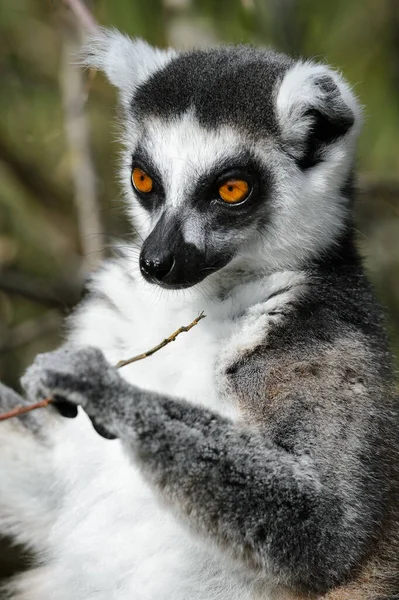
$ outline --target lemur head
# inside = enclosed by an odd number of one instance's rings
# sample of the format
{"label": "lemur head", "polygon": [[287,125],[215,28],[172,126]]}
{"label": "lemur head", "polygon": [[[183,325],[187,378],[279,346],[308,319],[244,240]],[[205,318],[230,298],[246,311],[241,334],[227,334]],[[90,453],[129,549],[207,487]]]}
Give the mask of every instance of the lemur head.
{"label": "lemur head", "polygon": [[104,70],[109,79],[119,90],[124,119],[123,126],[125,151],[122,169],[122,179],[128,200],[129,213],[135,221],[143,240],[140,255],[140,269],[145,279],[167,288],[191,287],[215,272],[234,265],[268,272],[278,269],[296,268],[322,252],[338,239],[348,218],[349,204],[342,192],[351,175],[356,141],[361,121],[360,109],[349,87],[337,73],[322,65],[302,60],[296,61],[272,51],[247,47],[225,47],[180,53],[155,49],[140,40],[135,41],[115,31],[101,31],[88,46],[84,63]]}

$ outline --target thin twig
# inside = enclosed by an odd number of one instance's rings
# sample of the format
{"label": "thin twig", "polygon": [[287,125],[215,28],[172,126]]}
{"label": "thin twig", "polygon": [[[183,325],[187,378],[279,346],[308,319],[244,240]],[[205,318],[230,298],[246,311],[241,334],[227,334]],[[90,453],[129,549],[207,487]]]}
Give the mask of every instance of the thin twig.
{"label": "thin twig", "polygon": [[53,402],[53,398],[48,398],[35,403],[30,405],[20,406],[6,413],[0,414],[0,422],[11,418],[23,415],[29,412],[39,408],[46,408],[49,404]]}
{"label": "thin twig", "polygon": [[182,326],[170,336],[162,341],[162,342],[148,351],[136,356],[126,360],[122,360],[117,363],[116,368],[121,368],[125,366],[150,356],[167,345],[176,340],[177,336],[184,332],[187,332],[195,326],[201,320],[206,317],[202,311],[199,316],[191,323],[187,326]]}
{"label": "thin twig", "polygon": [[[181,333],[190,331],[195,326],[205,317],[204,313],[202,311],[199,316],[187,326],[182,326],[170,336],[166,338],[159,344],[146,352],[143,353],[126,360],[119,361],[115,367],[118,369],[130,364],[148,357],[152,355],[176,339]],[[22,415],[39,408],[44,408],[55,401],[51,398],[47,398],[34,404],[17,407],[11,411],[1,414],[0,415],[0,422]]]}

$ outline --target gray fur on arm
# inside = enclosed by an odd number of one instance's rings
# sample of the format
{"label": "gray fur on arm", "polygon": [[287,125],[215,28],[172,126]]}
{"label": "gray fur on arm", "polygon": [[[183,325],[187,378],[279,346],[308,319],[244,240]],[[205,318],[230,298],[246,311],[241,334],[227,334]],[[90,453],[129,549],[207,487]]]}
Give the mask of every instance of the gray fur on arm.
{"label": "gray fur on arm", "polygon": [[[66,349],[38,357],[23,379],[24,386],[34,398],[52,394],[82,405],[99,431],[119,437],[151,483],[164,495],[173,509],[197,532],[210,538],[231,555],[261,573],[264,567],[281,583],[295,588],[323,592],[347,578],[353,564],[357,564],[363,552],[367,533],[364,527],[359,529],[359,513],[366,524],[368,517],[360,506],[347,506],[340,492],[341,486],[331,465],[323,464],[324,442],[322,437],[311,440],[315,455],[292,453],[277,444],[260,428],[234,423],[214,412],[181,400],[141,390],[125,382],[116,370],[107,363],[98,349],[86,348],[80,350]],[[347,473],[348,477],[355,477],[355,473]]]}

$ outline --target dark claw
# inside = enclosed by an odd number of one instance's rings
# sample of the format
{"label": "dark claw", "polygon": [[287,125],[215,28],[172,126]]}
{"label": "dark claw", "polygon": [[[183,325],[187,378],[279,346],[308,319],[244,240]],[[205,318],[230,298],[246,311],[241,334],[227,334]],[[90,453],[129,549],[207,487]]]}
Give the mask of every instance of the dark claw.
{"label": "dark claw", "polygon": [[97,433],[101,436],[106,439],[111,440],[117,439],[117,436],[114,435],[107,431],[105,427],[96,423],[94,419],[92,419],[91,418],[93,427]]}
{"label": "dark claw", "polygon": [[55,407],[63,417],[70,418],[75,418],[78,413],[78,407],[62,398],[56,397],[55,395],[54,400],[54,405]]}

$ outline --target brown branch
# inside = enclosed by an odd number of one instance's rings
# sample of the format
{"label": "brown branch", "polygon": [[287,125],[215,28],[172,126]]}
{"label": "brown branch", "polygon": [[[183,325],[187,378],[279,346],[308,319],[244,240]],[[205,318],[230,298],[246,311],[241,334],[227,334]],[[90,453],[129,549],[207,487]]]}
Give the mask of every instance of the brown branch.
{"label": "brown branch", "polygon": [[[195,326],[205,317],[204,313],[202,311],[199,316],[187,326],[182,326],[170,336],[162,341],[162,342],[148,351],[126,360],[122,360],[117,363],[116,368],[118,369],[130,364],[148,357],[152,355],[176,339],[181,333],[190,331]],[[44,408],[55,401],[51,398],[47,398],[34,404],[17,407],[6,413],[0,414],[0,422],[22,415],[39,408]]]}

